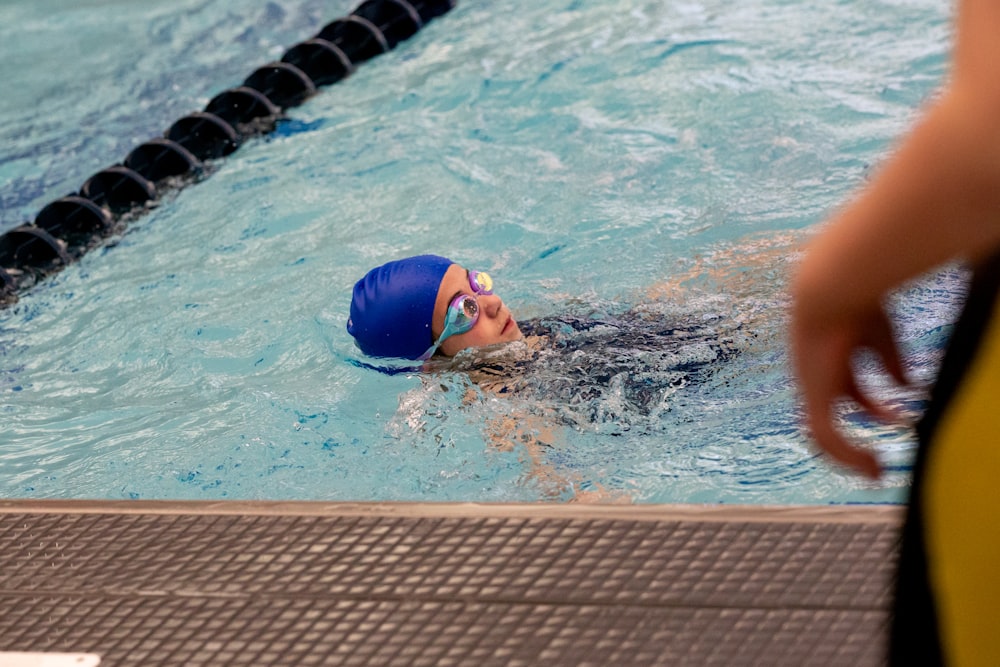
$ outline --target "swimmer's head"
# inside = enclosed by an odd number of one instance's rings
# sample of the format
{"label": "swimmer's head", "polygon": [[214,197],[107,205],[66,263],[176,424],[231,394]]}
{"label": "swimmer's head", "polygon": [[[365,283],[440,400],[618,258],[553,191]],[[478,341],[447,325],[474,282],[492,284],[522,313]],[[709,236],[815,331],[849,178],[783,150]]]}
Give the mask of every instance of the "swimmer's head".
{"label": "swimmer's head", "polygon": [[433,255],[422,255],[388,263],[371,270],[355,284],[347,329],[365,355],[380,357],[398,357],[412,360],[425,359],[436,353],[452,356],[463,349],[519,340],[521,332],[502,300],[492,293],[492,282],[486,274],[467,270],[445,258]]}

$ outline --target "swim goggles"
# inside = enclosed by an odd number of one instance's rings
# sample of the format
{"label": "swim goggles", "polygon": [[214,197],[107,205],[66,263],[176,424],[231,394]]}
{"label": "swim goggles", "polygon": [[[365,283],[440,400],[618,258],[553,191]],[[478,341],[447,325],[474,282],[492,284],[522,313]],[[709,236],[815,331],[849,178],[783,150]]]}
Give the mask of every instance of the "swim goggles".
{"label": "swim goggles", "polygon": [[474,295],[460,294],[450,303],[446,314],[444,329],[441,334],[433,344],[418,360],[427,360],[435,353],[444,340],[451,336],[468,332],[476,325],[480,312],[477,296],[493,294],[493,280],[487,273],[478,271],[469,271],[469,283]]}

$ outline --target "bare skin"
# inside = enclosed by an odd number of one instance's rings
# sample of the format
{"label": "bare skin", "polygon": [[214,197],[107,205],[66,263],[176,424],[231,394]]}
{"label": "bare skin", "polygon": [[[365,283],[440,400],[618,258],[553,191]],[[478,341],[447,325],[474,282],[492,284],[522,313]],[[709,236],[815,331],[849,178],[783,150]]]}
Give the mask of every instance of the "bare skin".
{"label": "bare skin", "polygon": [[959,4],[950,83],[869,186],[835,217],[811,245],[794,281],[791,338],[794,364],[806,410],[806,422],[817,445],[837,461],[875,479],[881,474],[881,466],[872,452],[861,443],[849,440],[838,426],[836,406],[843,401],[853,401],[876,416],[891,420],[892,414],[860,390],[850,361],[859,350],[870,349],[880,358],[887,372],[899,382],[906,382],[883,302],[894,288],[952,259],[977,262],[1000,246],[1000,79],[996,78],[995,63],[1000,62],[1000,3],[989,0],[965,0]]}
{"label": "bare skin", "polygon": [[[470,331],[448,337],[439,347],[439,351],[448,356],[452,356],[469,347],[481,347],[520,340],[522,334],[510,311],[498,295],[476,295],[480,310],[480,314],[475,325]],[[454,263],[445,273],[438,291],[432,321],[432,331],[435,341],[444,329],[447,310],[452,300],[461,294],[475,295],[469,283],[468,270]]]}

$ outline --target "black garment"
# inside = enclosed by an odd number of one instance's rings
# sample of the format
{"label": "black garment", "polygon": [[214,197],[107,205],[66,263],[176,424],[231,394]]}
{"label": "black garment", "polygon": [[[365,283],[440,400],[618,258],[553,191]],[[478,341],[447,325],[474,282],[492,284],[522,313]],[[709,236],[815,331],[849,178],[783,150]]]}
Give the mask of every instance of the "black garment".
{"label": "black garment", "polygon": [[[941,537],[931,534],[928,528],[925,489],[933,463],[932,452],[943,444],[939,442],[942,422],[959,399],[970,400],[968,395],[959,396],[959,391],[967,383],[971,369],[979,362],[988,335],[996,336],[997,303],[1000,292],[1000,253],[975,270],[965,307],[952,335],[926,412],[918,427],[918,449],[908,510],[902,535],[901,552],[897,575],[890,643],[890,664],[895,665],[943,665],[949,652],[942,641],[940,611],[936,601],[942,591],[935,591],[931,577],[928,543]],[[979,466],[973,447],[969,446],[968,466]],[[984,531],[995,530],[995,526],[984,525],[979,528]],[[980,502],[996,502],[992,499],[980,498]]]}
{"label": "black garment", "polygon": [[532,350],[523,355],[477,355],[464,366],[479,385],[501,394],[511,393],[544,399],[556,406],[562,421],[578,425],[603,424],[602,430],[612,434],[651,426],[662,413],[670,409],[670,400],[675,392],[699,381],[738,352],[732,325],[727,328],[719,318],[681,324],[665,322],[661,315],[628,311],[620,315],[585,316],[565,315],[539,318],[518,323]]}

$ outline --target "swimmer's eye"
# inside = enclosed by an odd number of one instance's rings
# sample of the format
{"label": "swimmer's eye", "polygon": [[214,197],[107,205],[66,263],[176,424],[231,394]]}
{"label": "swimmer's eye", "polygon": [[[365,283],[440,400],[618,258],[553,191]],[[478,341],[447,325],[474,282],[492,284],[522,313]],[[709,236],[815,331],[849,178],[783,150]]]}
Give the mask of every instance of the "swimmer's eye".
{"label": "swimmer's eye", "polygon": [[469,277],[470,287],[476,294],[489,295],[493,293],[493,281],[490,275],[484,272],[476,271],[469,271]]}
{"label": "swimmer's eye", "polygon": [[452,335],[464,333],[472,329],[478,319],[480,312],[478,302],[475,296],[464,294],[455,298],[450,305],[446,318],[445,331]]}
{"label": "swimmer's eye", "polygon": [[465,333],[474,327],[479,317],[479,306],[475,295],[461,294],[454,299],[449,305],[446,316],[444,329],[439,337],[425,353],[421,355],[420,360],[425,360],[430,358],[445,339],[453,335]]}
{"label": "swimmer's eye", "polygon": [[465,297],[462,301],[461,308],[465,318],[474,322],[478,318],[479,312],[478,302],[473,297]]}
{"label": "swimmer's eye", "polygon": [[476,325],[480,312],[477,295],[492,295],[493,282],[489,274],[479,271],[470,271],[468,275],[470,287],[475,295],[460,294],[450,303],[445,318],[445,326],[440,336],[435,340],[431,346],[419,359],[424,360],[429,359],[435,352],[444,340],[451,336],[468,332]]}

